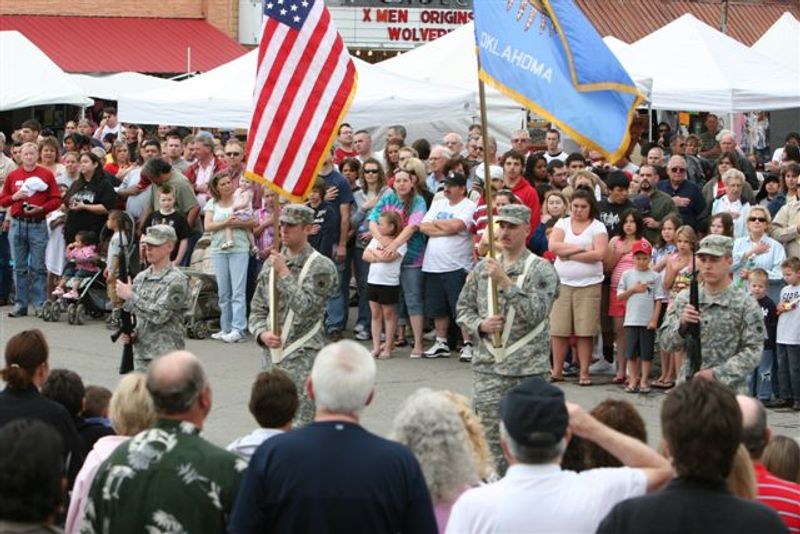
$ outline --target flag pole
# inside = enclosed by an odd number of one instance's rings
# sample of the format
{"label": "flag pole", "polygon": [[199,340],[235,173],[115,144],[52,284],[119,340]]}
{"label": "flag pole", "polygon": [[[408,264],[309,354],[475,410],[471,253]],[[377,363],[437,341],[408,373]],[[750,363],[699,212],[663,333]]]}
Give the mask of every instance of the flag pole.
{"label": "flag pole", "polygon": [[[495,258],[494,220],[493,211],[493,198],[489,157],[488,125],[484,82],[479,77],[479,93],[480,119],[482,135],[483,151],[484,197],[487,213],[487,232],[489,248],[487,254],[491,258]],[[490,276],[488,280],[490,289],[489,312],[490,316],[498,315],[499,311],[498,304],[498,294],[496,282]],[[500,332],[495,332],[491,336],[493,347],[498,348],[502,347],[502,338]],[[480,62],[478,58],[478,68],[480,72]]]}
{"label": "flag pole", "polygon": [[[273,283],[270,284],[270,300],[271,320],[270,331],[277,336],[281,336],[281,324],[279,314],[279,297],[277,289],[277,285],[274,280],[274,271],[271,270],[272,278]],[[271,254],[280,254],[281,247],[280,226],[279,222],[281,209],[278,194],[274,194],[272,202],[273,220],[272,219],[273,233],[273,238]]]}

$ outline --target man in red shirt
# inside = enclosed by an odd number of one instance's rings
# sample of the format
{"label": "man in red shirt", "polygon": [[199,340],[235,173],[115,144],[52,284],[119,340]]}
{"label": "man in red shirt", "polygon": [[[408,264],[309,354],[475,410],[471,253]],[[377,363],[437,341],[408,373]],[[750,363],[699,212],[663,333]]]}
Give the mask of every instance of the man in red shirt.
{"label": "man in red shirt", "polygon": [[737,399],[743,418],[742,442],[750,454],[756,476],[757,486],[757,500],[775,510],[791,533],[800,534],[800,484],[787,481],[772,475],[761,462],[761,458],[766,447],[772,437],[772,432],[767,423],[767,413],[762,404],[756,399],[738,394]]}
{"label": "man in red shirt", "polygon": [[352,127],[347,123],[342,123],[339,127],[337,135],[337,145],[334,154],[334,161],[337,166],[346,158],[354,158],[358,155],[354,147],[354,135]]}
{"label": "man in red shirt", "polygon": [[0,207],[10,207],[11,222],[11,236],[15,262],[15,281],[16,293],[14,310],[9,313],[9,317],[21,317],[27,315],[29,304],[33,304],[37,316],[45,300],[46,282],[45,251],[48,239],[48,235],[45,218],[48,213],[58,208],[61,203],[61,196],[53,174],[49,170],[37,165],[39,150],[35,143],[27,142],[21,146],[21,166],[8,174],[0,194]]}
{"label": "man in red shirt", "polygon": [[504,184],[505,188],[511,190],[517,198],[531,210],[531,230],[529,237],[535,231],[539,224],[541,216],[541,209],[538,194],[535,189],[523,176],[523,172],[525,159],[524,155],[514,150],[510,150],[503,155],[501,159],[501,164],[504,171]]}

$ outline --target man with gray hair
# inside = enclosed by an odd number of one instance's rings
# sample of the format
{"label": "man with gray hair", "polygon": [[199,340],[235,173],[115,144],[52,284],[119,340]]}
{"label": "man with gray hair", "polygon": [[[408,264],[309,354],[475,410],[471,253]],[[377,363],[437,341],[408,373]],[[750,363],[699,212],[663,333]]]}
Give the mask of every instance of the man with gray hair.
{"label": "man with gray hair", "polygon": [[345,340],[327,346],[319,352],[306,385],[309,396],[316,402],[315,423],[266,440],[256,451],[250,462],[232,517],[229,531],[236,534],[262,532],[377,532],[436,533],[437,529],[430,496],[417,460],[408,448],[367,432],[359,423],[361,411],[371,403],[375,392],[376,364],[368,350],[356,342]]}
{"label": "man with gray hair", "polygon": [[194,143],[195,141],[196,160],[186,168],[185,174],[186,178],[190,181],[194,188],[201,210],[204,209],[206,202],[210,196],[210,183],[213,177],[228,166],[226,162],[214,155],[215,144],[213,136],[210,132],[201,131],[195,136]]}
{"label": "man with gray hair", "polygon": [[[501,447],[510,467],[505,477],[498,482],[469,490],[458,499],[452,510],[446,531],[454,533],[483,532],[594,532],[602,519],[616,503],[657,490],[672,477],[672,469],[668,461],[643,443],[606,426],[575,404],[565,402],[563,392],[540,377],[533,377],[525,380],[512,389],[500,403]],[[620,460],[626,467],[585,470],[579,473],[561,469],[560,465],[568,443],[573,436],[594,442]]]}
{"label": "man with gray hair", "polygon": [[444,181],[446,177],[444,170],[448,160],[453,156],[452,152],[446,147],[442,145],[434,145],[431,149],[428,160],[430,173],[426,180],[426,185],[431,193],[434,194],[444,189]]}
{"label": "man with gray hair", "polygon": [[722,131],[719,137],[719,145],[722,153],[733,153],[736,160],[734,163],[735,168],[743,172],[748,183],[754,191],[758,191],[760,184],[757,177],[755,169],[748,159],[742,154],[738,148],[736,136],[732,131]]}
{"label": "man with gray hair", "polygon": [[202,532],[224,532],[234,504],[246,462],[237,456],[208,442],[199,435],[212,406],[212,394],[203,366],[197,357],[188,351],[171,352],[158,358],[148,370],[146,385],[151,396],[158,419],[153,425],[117,448],[100,468],[91,488],[81,533]]}
{"label": "man with gray hair", "polygon": [[668,180],[662,180],[657,183],[657,189],[671,196],[674,204],[684,223],[699,231],[700,227],[700,218],[706,206],[701,190],[696,184],[687,180],[687,164],[684,157],[675,155],[669,158],[667,169]]}

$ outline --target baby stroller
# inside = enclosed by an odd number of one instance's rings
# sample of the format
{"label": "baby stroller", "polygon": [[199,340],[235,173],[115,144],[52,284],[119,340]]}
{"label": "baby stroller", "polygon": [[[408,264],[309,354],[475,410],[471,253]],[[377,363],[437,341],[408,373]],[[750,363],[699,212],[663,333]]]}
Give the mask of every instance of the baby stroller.
{"label": "baby stroller", "polygon": [[189,302],[185,316],[186,333],[189,338],[200,339],[206,339],[211,333],[212,329],[216,330],[219,326],[220,310],[218,302],[218,296],[216,278],[211,261],[207,243],[201,240],[193,252],[189,268],[181,268],[182,272],[189,278]]}
{"label": "baby stroller", "polygon": [[66,314],[68,323],[72,325],[83,325],[88,317],[101,318],[110,308],[110,302],[107,297],[106,283],[103,274],[105,261],[99,260],[97,262],[100,269],[89,276],[81,279],[77,297],[70,297],[66,294],[46,301],[43,305],[41,313],[42,319],[47,322],[58,322],[63,314]]}

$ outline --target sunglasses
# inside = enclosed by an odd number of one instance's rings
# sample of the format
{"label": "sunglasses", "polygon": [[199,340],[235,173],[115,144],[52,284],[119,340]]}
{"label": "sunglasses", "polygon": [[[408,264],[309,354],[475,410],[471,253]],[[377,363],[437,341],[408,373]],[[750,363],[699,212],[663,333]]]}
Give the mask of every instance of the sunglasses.
{"label": "sunglasses", "polygon": [[686,168],[680,167],[672,167],[670,170],[675,173],[682,173],[686,171]]}
{"label": "sunglasses", "polygon": [[750,222],[756,222],[767,223],[767,219],[764,217],[749,217],[748,220]]}
{"label": "sunglasses", "polygon": [[225,155],[229,157],[233,157],[241,155],[241,152],[225,152]]}
{"label": "sunglasses", "polygon": [[377,169],[364,169],[363,173],[364,172],[366,174],[375,174],[379,173],[379,170]]}

